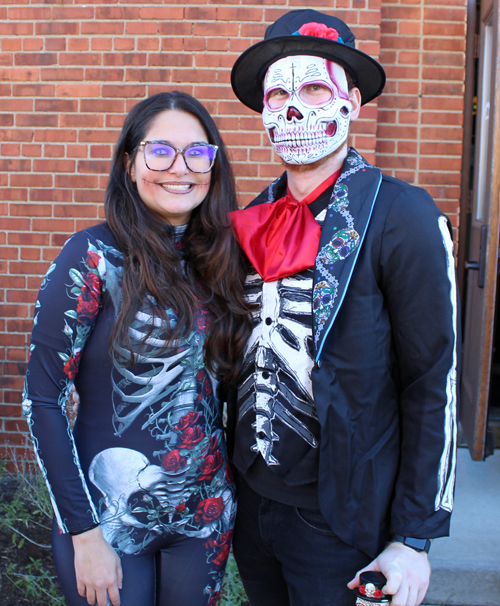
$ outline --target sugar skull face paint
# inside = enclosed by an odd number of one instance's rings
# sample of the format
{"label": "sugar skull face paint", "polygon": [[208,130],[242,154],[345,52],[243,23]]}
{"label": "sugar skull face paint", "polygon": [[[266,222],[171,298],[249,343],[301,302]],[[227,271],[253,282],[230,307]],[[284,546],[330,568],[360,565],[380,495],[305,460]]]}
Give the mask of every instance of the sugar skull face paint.
{"label": "sugar skull face paint", "polygon": [[263,122],[276,153],[288,164],[310,164],[328,155],[340,147],[347,137],[352,106],[349,100],[348,86],[344,69],[337,64],[319,57],[299,55],[286,57],[273,63],[268,70],[264,82],[264,99]]}

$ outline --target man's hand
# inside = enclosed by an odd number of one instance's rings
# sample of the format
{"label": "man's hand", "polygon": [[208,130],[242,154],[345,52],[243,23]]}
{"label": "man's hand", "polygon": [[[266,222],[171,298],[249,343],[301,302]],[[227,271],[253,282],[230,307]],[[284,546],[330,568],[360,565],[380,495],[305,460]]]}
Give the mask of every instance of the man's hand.
{"label": "man's hand", "polygon": [[431,570],[427,554],[423,552],[418,552],[398,542],[392,543],[370,564],[358,572],[353,580],[348,583],[349,589],[354,589],[360,585],[359,577],[361,573],[367,570],[382,572],[387,577],[387,582],[382,591],[387,594],[392,595],[392,606],[419,606],[425,597],[429,584]]}
{"label": "man's hand", "polygon": [[112,606],[120,606],[120,600],[119,591],[122,587],[122,572],[120,560],[114,549],[104,538],[100,526],[84,533],[72,537],[75,554],[75,568],[78,592],[82,597],[86,597],[89,605],[108,606],[108,595]]}

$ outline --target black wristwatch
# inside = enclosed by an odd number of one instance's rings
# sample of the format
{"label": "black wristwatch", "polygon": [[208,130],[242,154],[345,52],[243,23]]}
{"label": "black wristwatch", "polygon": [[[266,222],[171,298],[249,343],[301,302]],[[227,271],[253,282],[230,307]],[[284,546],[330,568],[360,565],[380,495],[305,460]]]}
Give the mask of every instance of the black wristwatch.
{"label": "black wristwatch", "polygon": [[391,539],[395,542],[400,542],[418,552],[424,551],[429,554],[431,543],[430,539],[422,539],[402,536],[404,535],[394,534]]}

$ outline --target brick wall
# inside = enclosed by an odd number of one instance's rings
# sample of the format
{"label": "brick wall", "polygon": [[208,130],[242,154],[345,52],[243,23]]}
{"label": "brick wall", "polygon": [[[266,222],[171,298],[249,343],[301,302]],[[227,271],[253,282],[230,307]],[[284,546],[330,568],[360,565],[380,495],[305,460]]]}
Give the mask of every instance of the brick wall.
{"label": "brick wall", "polygon": [[[138,100],[163,90],[183,90],[199,98],[214,116],[228,146],[238,180],[241,204],[245,204],[281,171],[262,129],[260,116],[241,106],[229,87],[230,69],[239,54],[262,37],[266,26],[286,11],[305,6],[295,0],[185,0],[181,1],[71,0],[4,0],[0,9],[0,347],[0,458],[27,455],[20,401],[33,306],[42,275],[69,234],[102,220],[102,200],[113,147],[126,114]],[[353,125],[353,143],[370,161],[378,163],[385,171],[427,188],[457,226],[458,218],[465,33],[465,0],[457,4],[450,1],[322,0],[306,7],[333,11],[351,25],[359,41],[358,48],[382,60],[389,76],[386,95],[363,109],[360,119]]]}

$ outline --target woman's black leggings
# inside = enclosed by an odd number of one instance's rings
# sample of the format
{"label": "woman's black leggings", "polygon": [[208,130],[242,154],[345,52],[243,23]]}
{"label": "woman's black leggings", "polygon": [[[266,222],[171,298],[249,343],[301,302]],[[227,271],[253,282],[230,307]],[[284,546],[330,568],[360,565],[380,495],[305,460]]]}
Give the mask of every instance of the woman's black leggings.
{"label": "woman's black leggings", "polygon": [[[173,534],[154,541],[139,555],[121,555],[121,562],[123,573],[123,587],[120,592],[121,606],[208,606],[211,592],[206,588],[214,586],[213,577],[208,574],[213,567],[207,560],[206,539],[190,538],[180,534]],[[58,577],[68,606],[88,606],[87,599],[78,595],[74,565],[74,554],[72,540],[70,534],[60,534],[56,523],[53,523],[52,534],[53,556]],[[213,599],[211,604],[217,603]]]}

